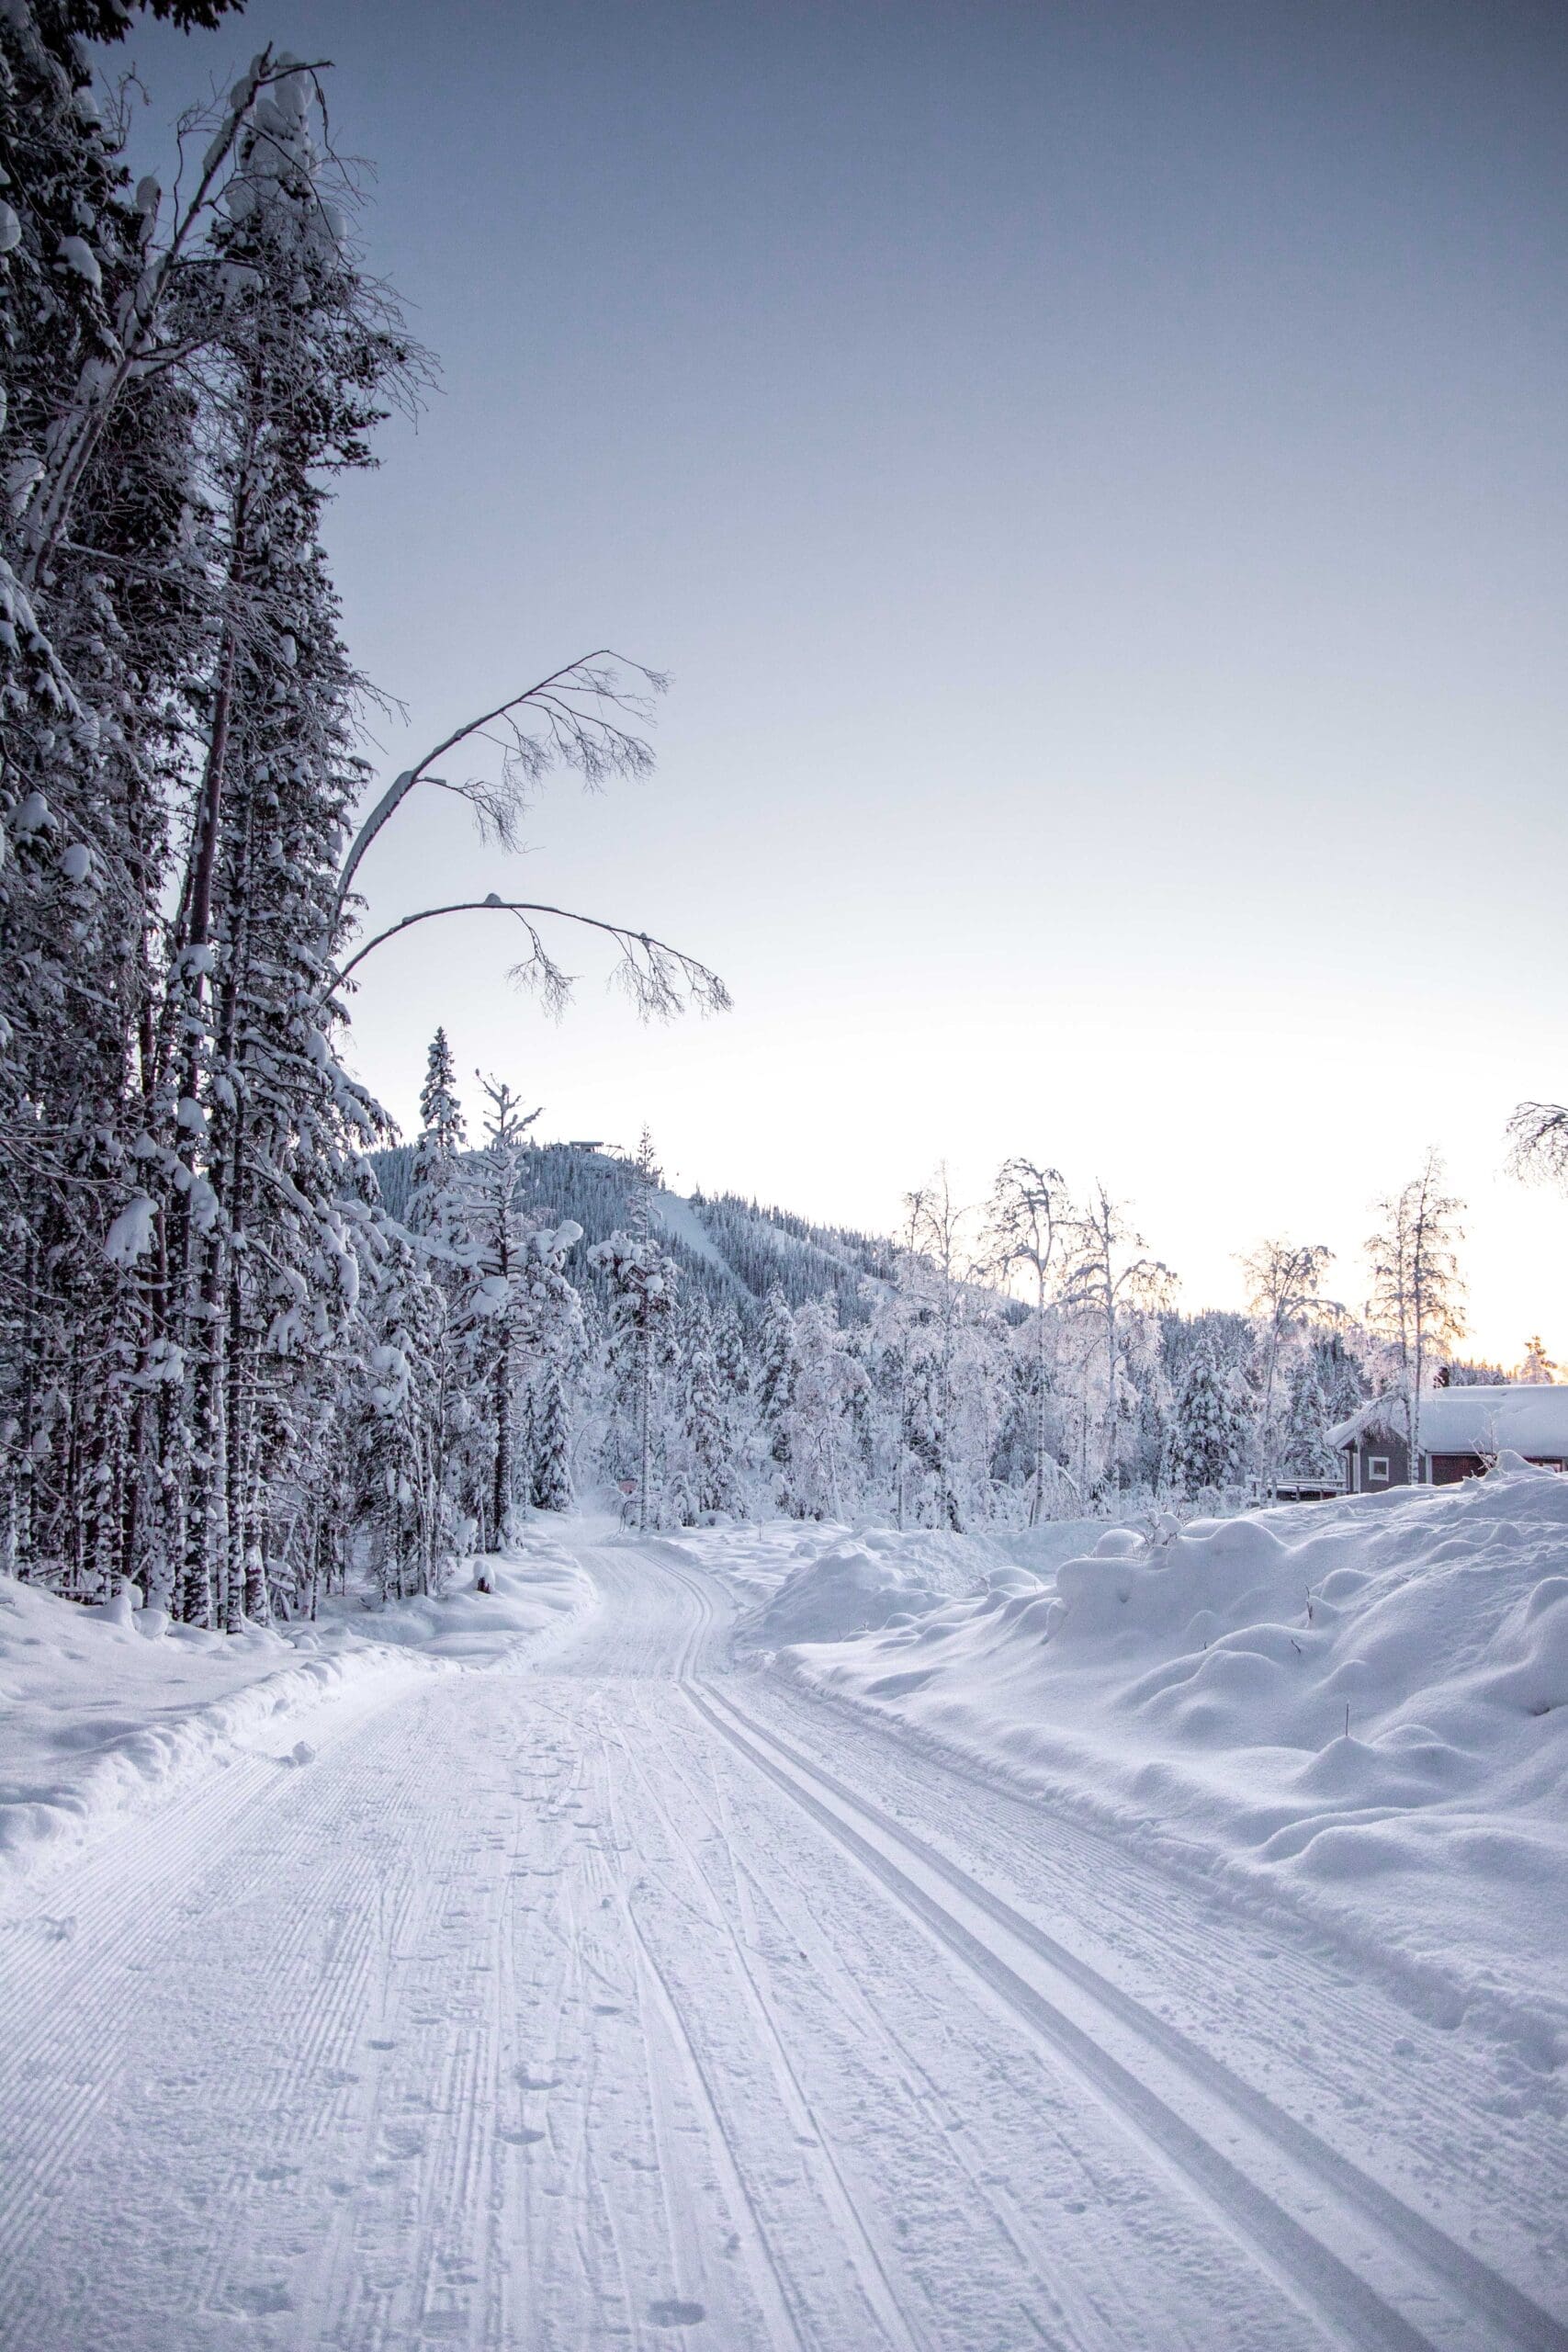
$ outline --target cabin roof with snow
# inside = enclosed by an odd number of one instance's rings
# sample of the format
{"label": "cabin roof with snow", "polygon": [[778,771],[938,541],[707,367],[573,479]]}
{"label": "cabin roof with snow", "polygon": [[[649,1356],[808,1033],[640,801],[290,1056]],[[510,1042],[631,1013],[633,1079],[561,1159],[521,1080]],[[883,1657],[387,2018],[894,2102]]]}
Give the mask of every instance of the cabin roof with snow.
{"label": "cabin roof with snow", "polygon": [[[1460,1385],[1422,1393],[1419,1414],[1419,1442],[1422,1454],[1492,1455],[1506,1448],[1531,1459],[1568,1460],[1568,1384],[1510,1384],[1498,1385]],[[1328,1442],[1340,1449],[1364,1436],[1386,1431],[1403,1437],[1405,1433],[1404,1396],[1395,1395],[1373,1398],[1328,1432]]]}

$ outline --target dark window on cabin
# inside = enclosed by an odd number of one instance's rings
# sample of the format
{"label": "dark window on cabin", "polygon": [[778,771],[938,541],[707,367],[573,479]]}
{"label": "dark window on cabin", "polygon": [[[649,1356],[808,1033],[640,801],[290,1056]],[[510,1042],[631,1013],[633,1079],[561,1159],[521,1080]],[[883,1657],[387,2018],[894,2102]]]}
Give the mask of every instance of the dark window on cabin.
{"label": "dark window on cabin", "polygon": [[1368,1481],[1387,1482],[1389,1477],[1389,1457],[1385,1455],[1373,1455],[1368,1457]]}

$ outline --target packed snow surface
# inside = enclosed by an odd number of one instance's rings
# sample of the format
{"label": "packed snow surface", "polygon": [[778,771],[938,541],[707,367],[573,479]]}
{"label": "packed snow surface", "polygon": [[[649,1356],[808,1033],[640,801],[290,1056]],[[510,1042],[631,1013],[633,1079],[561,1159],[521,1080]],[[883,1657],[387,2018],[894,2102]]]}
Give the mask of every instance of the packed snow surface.
{"label": "packed snow surface", "polygon": [[[1568,2181],[1541,1935],[1506,1956],[1517,1908],[1467,1930],[1472,1997],[1450,2001],[1362,1958],[1357,1938],[1435,1921],[1429,1852],[1313,1876],[1313,1833],[1399,1840],[1433,1823],[1466,1892],[1512,1902],[1527,1866],[1554,1902],[1546,1750],[1556,1706],[1563,1490],[1518,1475],[1463,1492],[1191,1528],[1169,1543],[1091,1524],[986,1538],[776,1526],[641,1539],[571,1520],[498,1567],[499,1590],[361,1620],[300,1654],[256,1635],[209,1645],[8,1592],[5,1659],[46,1804],[131,1743],[241,1702],[264,1710],[270,1678],[356,1658],[358,1679],[236,1728],[9,1890],[0,1912],[0,2345],[8,2352],[423,2352],[682,2343],[737,2352],[1493,2352],[1568,2346]],[[1303,1914],[1294,1885],[1342,1906]]]}

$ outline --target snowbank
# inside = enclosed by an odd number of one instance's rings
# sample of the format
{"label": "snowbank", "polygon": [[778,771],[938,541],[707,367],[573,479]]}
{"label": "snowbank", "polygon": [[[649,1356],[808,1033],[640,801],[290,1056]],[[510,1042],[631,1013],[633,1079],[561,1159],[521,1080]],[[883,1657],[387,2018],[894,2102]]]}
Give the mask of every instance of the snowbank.
{"label": "snowbank", "polygon": [[0,1893],[72,1853],[113,1822],[246,1753],[275,1752],[283,1760],[308,1760],[308,1744],[287,1748],[293,1721],[349,1692],[371,1704],[417,1676],[445,1668],[502,1665],[570,1623],[593,1601],[592,1588],[568,1554],[530,1532],[508,1558],[483,1563],[496,1590],[482,1595],[469,1583],[438,1600],[412,1600],[371,1612],[355,1602],[334,1602],[319,1622],[275,1630],[251,1626],[233,1637],[172,1624],[163,1611],[133,1611],[129,1591],[107,1608],[83,1608],[9,1578],[0,1578]]}
{"label": "snowbank", "polygon": [[741,1607],[734,1641],[740,1651],[770,1652],[797,1644],[827,1642],[903,1623],[947,1600],[970,1593],[985,1569],[1020,1559],[1039,1569],[1054,1566],[1105,1530],[1102,1520],[1054,1522],[1038,1530],[958,1536],[937,1531],[851,1530],[840,1524],[781,1521],[736,1524],[666,1539],[705,1573],[718,1575],[729,1585]]}
{"label": "snowbank", "polygon": [[[1114,1527],[1050,1573],[1017,1564],[988,1568],[978,1589],[906,1622],[841,1604],[865,1589],[869,1569],[826,1530],[818,1563],[799,1565],[759,1625],[802,1629],[776,1663],[796,1679],[878,1712],[1057,1802],[1066,1801],[1156,1851],[1333,1924],[1447,2015],[1484,2012],[1540,2068],[1568,2062],[1562,1952],[1568,1924],[1568,1480],[1508,1457],[1484,1480],[1193,1523],[1162,1544]],[[878,1608],[919,1583],[918,1567],[897,1581],[883,1538]]]}

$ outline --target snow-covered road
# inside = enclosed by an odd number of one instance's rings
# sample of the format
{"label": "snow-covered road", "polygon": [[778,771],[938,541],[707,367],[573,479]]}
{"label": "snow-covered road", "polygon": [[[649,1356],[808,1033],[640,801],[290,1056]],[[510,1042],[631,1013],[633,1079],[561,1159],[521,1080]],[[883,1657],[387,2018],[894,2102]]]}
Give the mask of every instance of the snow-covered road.
{"label": "snow-covered road", "polygon": [[537,1663],[351,1694],[312,1724],[312,1747],[239,1762],[59,1874],[5,1931],[6,2034],[0,2055],[0,2344],[17,2352],[203,2352],[209,2347],[715,2346],[993,2352],[1043,2344],[1098,2352],[1567,2346],[1561,2123],[1541,2101],[1510,2096],[1506,2056],[1356,1980],[1335,1956],[767,1675],[728,1672],[728,1599],[671,1546],[614,1543],[580,1549],[602,1601]]}

